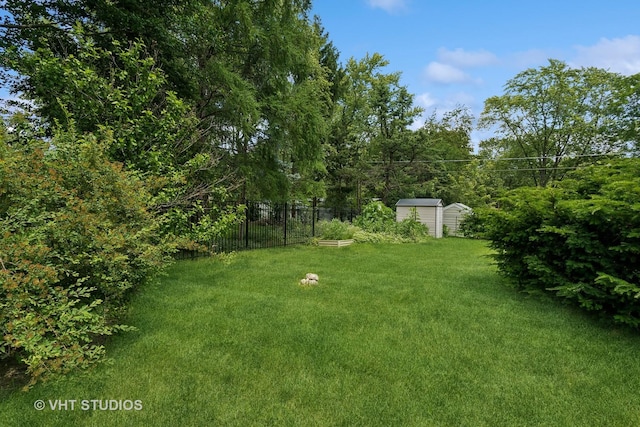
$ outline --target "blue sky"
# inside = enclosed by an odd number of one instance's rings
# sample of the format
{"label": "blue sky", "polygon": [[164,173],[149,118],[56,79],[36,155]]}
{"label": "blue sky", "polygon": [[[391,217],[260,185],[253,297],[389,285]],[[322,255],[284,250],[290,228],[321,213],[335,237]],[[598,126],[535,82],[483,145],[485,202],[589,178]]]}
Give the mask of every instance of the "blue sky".
{"label": "blue sky", "polygon": [[[459,104],[467,106],[476,117],[481,113],[486,98],[502,94],[503,85],[521,71],[546,65],[549,58],[562,60],[575,67],[592,66],[627,75],[640,72],[640,0],[539,0],[535,1],[493,0],[460,0],[456,1],[430,0],[313,0],[313,13],[319,16],[330,38],[340,52],[343,64],[351,57],[361,59],[368,53],[379,52],[390,62],[385,72],[402,72],[402,82],[415,96],[415,103],[426,109],[426,116],[436,110],[441,113]],[[474,144],[491,135],[476,130],[472,137]]]}

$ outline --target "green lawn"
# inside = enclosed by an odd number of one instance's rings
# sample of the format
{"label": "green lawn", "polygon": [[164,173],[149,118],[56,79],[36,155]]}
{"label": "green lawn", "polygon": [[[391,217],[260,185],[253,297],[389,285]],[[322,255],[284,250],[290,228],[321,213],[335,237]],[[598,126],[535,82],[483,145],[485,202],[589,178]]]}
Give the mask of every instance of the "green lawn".
{"label": "green lawn", "polygon": [[[409,245],[355,245],[343,248],[293,247],[240,253],[228,267],[208,259],[177,262],[159,284],[148,286],[133,299],[129,322],[139,329],[114,338],[108,344],[112,363],[100,366],[89,373],[34,387],[30,392],[0,390],[0,426],[125,426],[208,426],[212,425],[341,426],[636,426],[640,425],[640,336],[600,324],[569,307],[525,296],[507,287],[491,264],[485,242],[450,238]],[[82,410],[82,400],[140,401],[142,410]],[[318,287],[301,287],[296,283],[308,272],[318,273],[321,281]],[[76,400],[75,410],[51,410],[49,400]],[[44,400],[45,410],[34,410],[35,400]]]}

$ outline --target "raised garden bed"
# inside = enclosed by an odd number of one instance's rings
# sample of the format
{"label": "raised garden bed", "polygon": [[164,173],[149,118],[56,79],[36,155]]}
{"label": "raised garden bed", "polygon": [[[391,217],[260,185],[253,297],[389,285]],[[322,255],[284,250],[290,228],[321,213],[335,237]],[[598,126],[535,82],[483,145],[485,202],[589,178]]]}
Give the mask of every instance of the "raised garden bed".
{"label": "raised garden bed", "polygon": [[351,245],[354,241],[354,239],[347,239],[343,240],[319,240],[318,243],[319,247],[320,246],[339,247]]}

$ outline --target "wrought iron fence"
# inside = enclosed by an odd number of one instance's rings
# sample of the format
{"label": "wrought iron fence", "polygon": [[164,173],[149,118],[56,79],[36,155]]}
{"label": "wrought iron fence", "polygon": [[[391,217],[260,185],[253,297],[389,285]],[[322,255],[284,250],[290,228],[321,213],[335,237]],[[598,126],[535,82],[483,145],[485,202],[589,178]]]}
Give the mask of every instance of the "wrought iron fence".
{"label": "wrought iron fence", "polygon": [[[249,201],[244,203],[245,209],[245,218],[243,222],[230,228],[208,245],[215,252],[226,252],[301,244],[309,242],[318,232],[318,222],[323,221],[329,221],[335,218],[351,222],[359,214],[355,209],[347,208],[328,207],[316,202],[307,204],[296,202]],[[177,259],[183,259],[196,258],[207,255],[207,253],[194,250],[183,250],[173,256]],[[197,222],[200,218],[194,216],[193,220]]]}
{"label": "wrought iron fence", "polygon": [[312,209],[306,206],[287,203],[267,202],[246,202],[245,220],[231,229],[217,239],[214,244],[214,250],[224,252],[246,249],[251,249],[280,246],[285,246],[289,244],[302,243],[308,241],[313,235],[313,214]]}
{"label": "wrought iron fence", "polygon": [[306,204],[295,202],[277,202],[251,201],[245,203],[245,220],[240,224],[229,230],[213,242],[213,247],[216,252],[225,252],[242,250],[283,246],[306,243],[316,235],[316,228],[318,221],[336,218],[347,221],[352,221],[356,215],[355,210],[351,209],[328,208],[316,203]]}

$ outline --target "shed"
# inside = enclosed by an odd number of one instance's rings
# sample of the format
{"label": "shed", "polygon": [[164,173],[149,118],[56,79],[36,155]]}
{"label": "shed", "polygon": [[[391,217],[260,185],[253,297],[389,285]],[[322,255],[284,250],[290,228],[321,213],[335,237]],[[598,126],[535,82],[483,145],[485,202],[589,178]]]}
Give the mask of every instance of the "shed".
{"label": "shed", "polygon": [[443,236],[442,232],[443,228],[443,203],[441,199],[419,198],[415,199],[400,199],[396,204],[396,221],[400,222],[404,219],[413,217],[413,208],[417,216],[416,220],[428,226],[429,234],[434,237],[439,238]]}
{"label": "shed", "polygon": [[443,208],[443,223],[448,229],[449,235],[454,236],[462,235],[459,233],[459,226],[461,222],[465,216],[472,212],[471,208],[461,203],[453,203]]}

